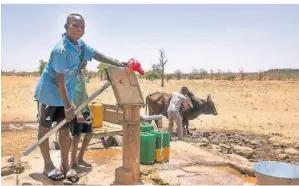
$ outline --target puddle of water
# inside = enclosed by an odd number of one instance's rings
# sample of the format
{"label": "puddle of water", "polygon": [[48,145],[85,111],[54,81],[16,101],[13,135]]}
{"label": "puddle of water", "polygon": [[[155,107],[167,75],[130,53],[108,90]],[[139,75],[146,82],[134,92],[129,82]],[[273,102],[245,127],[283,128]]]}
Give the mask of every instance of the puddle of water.
{"label": "puddle of water", "polygon": [[122,158],[122,149],[120,148],[110,148],[106,149],[90,150],[86,151],[84,158],[87,160],[90,160],[96,163],[99,163],[105,161],[120,159]]}
{"label": "puddle of water", "polygon": [[216,169],[232,174],[244,180],[242,181],[245,183],[249,183],[256,184],[256,178],[254,177],[250,177],[242,174],[234,169],[229,167],[215,166]]}

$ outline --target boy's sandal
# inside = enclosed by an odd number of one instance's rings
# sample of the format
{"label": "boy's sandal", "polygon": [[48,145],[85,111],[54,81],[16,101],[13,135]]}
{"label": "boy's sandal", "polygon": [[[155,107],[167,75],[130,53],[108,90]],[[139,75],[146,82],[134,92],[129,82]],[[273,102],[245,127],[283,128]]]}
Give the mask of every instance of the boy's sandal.
{"label": "boy's sandal", "polygon": [[58,169],[56,168],[54,169],[48,173],[44,172],[43,174],[53,181],[61,181],[65,179],[65,177],[64,173],[63,173]]}
{"label": "boy's sandal", "polygon": [[80,178],[79,177],[76,171],[72,169],[70,169],[66,174],[64,171],[64,174],[69,181],[73,183],[74,183],[78,182]]}

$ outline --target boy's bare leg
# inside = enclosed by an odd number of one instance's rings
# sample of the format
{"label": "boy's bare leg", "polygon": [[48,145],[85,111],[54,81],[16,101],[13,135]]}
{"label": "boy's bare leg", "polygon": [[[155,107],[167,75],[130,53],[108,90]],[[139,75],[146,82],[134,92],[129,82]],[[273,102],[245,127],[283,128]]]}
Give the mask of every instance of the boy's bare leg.
{"label": "boy's bare leg", "polygon": [[92,165],[84,161],[83,158],[85,153],[92,138],[92,133],[86,133],[84,137],[84,139],[78,155],[77,160],[78,164],[81,165],[88,167],[92,167]]}
{"label": "boy's bare leg", "polygon": [[61,149],[61,165],[60,167],[62,171],[68,172],[70,169],[68,158],[69,152],[70,140],[69,129],[65,127],[63,127],[59,129],[59,142]]}
{"label": "boy's bare leg", "polygon": [[177,125],[178,131],[178,138],[179,140],[183,140],[183,129],[182,122],[182,118],[179,112],[175,112],[174,115],[174,119]]}
{"label": "boy's bare leg", "polygon": [[71,150],[71,157],[70,164],[71,168],[75,168],[78,164],[77,157],[77,152],[78,146],[80,139],[81,136],[74,136],[72,137]]}
{"label": "boy's bare leg", "polygon": [[[43,158],[44,162],[44,172],[48,173],[54,169],[55,167],[51,159],[49,149],[50,151],[49,144],[49,139],[47,139],[39,145]],[[44,126],[39,125],[38,132],[38,139],[42,138],[46,133],[50,131],[50,128],[42,127]]]}
{"label": "boy's bare leg", "polygon": [[172,134],[174,122],[174,118],[173,117],[172,112],[168,112],[168,118],[169,122],[168,131],[171,142],[172,140]]}

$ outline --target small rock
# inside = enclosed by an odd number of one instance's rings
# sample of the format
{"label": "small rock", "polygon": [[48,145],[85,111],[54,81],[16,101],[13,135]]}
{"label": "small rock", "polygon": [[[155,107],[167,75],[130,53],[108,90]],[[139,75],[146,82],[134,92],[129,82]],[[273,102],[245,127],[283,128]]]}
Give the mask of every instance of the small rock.
{"label": "small rock", "polygon": [[299,150],[299,142],[297,142],[294,146],[295,148]]}
{"label": "small rock", "polygon": [[159,182],[161,180],[160,176],[158,172],[155,172],[150,175],[150,179],[151,179],[155,182]]}
{"label": "small rock", "polygon": [[2,164],[1,171],[1,176],[6,176],[12,174],[19,174],[23,172],[24,172],[25,169],[21,162],[5,162],[7,163]]}
{"label": "small rock", "polygon": [[149,174],[147,170],[140,170],[140,174],[143,175],[148,176]]}
{"label": "small rock", "polygon": [[252,145],[257,145],[258,144],[255,140],[251,140],[250,143]]}
{"label": "small rock", "polygon": [[234,143],[236,141],[232,138],[229,138],[227,141],[227,142]]}
{"label": "small rock", "polygon": [[219,143],[225,143],[226,141],[226,137],[221,136],[219,139]]}
{"label": "small rock", "polygon": [[218,144],[219,144],[219,142],[217,138],[215,138],[211,140],[211,143]]}
{"label": "small rock", "polygon": [[254,152],[254,150],[252,148],[239,146],[235,145],[237,146],[233,146],[233,150],[234,150],[236,154],[242,156],[246,158],[251,158],[253,156]]}
{"label": "small rock", "polygon": [[228,145],[224,144],[220,144],[221,149],[222,148],[229,149],[232,148]]}
{"label": "small rock", "polygon": [[243,138],[242,141],[245,143],[249,143],[249,140],[247,138]]}
{"label": "small rock", "polygon": [[258,147],[255,145],[250,145],[250,148],[255,149]]}
{"label": "small rock", "polygon": [[13,156],[9,156],[11,157],[8,157],[7,162],[14,162],[14,160],[15,160]]}
{"label": "small rock", "polygon": [[158,185],[169,185],[169,183],[165,180],[160,180],[158,183]]}
{"label": "small rock", "polygon": [[279,154],[275,157],[281,160],[284,160],[288,158],[288,155],[286,154]]}
{"label": "small rock", "polygon": [[227,136],[231,136],[232,135],[229,131],[226,135]]}
{"label": "small rock", "polygon": [[232,160],[236,160],[244,163],[248,163],[249,162],[248,159],[242,156],[240,156],[236,154],[227,154],[226,156],[230,157]]}
{"label": "small rock", "polygon": [[209,143],[209,140],[205,137],[200,140],[202,143]]}
{"label": "small rock", "polygon": [[203,137],[208,137],[212,135],[208,132],[204,132],[203,135]]}
{"label": "small rock", "polygon": [[276,149],[275,151],[274,149],[274,154],[279,155],[277,154],[282,154],[283,152],[283,150],[281,149]]}
{"label": "small rock", "polygon": [[155,182],[147,176],[143,175],[142,174],[141,179],[151,184],[155,184]]}
{"label": "small rock", "polygon": [[204,147],[208,146],[208,143],[200,142],[197,144],[197,146]]}
{"label": "small rock", "polygon": [[15,160],[16,159],[12,156],[3,156],[1,159],[2,164],[4,164],[8,162],[14,162]]}
{"label": "small rock", "polygon": [[269,138],[269,141],[273,144],[278,144],[284,147],[287,147],[292,145],[293,143],[293,141],[292,140],[283,138],[279,136],[273,136]]}
{"label": "small rock", "polygon": [[299,151],[293,148],[288,148],[284,150],[285,153],[291,155],[299,155]]}
{"label": "small rock", "polygon": [[263,144],[268,144],[268,141],[264,139],[262,139],[261,142]]}
{"label": "small rock", "polygon": [[210,142],[211,140],[211,143],[214,138],[213,136],[208,136],[210,137],[207,137]]}
{"label": "small rock", "polygon": [[273,146],[275,148],[281,148],[282,146],[278,143],[274,143]]}
{"label": "small rock", "polygon": [[216,152],[221,152],[222,150],[220,146],[212,144],[212,150]]}
{"label": "small rock", "polygon": [[225,148],[221,148],[221,151],[220,152],[224,154],[229,154],[230,152],[230,150]]}

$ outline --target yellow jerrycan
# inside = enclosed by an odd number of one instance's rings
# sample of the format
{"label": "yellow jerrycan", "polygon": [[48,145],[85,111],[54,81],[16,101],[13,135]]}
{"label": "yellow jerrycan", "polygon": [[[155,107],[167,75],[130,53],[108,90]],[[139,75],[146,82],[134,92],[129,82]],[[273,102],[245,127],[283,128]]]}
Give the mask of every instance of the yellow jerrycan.
{"label": "yellow jerrycan", "polygon": [[88,105],[88,106],[91,113],[91,115],[93,120],[92,125],[95,128],[104,126],[103,125],[103,105],[101,103],[93,102]]}

